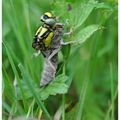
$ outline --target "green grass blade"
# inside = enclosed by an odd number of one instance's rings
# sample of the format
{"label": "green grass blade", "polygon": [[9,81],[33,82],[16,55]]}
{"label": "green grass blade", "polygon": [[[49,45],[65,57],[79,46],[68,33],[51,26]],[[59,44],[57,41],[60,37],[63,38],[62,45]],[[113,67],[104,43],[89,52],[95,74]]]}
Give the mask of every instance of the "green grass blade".
{"label": "green grass blade", "polygon": [[[113,104],[111,103],[106,114],[105,119],[106,120],[108,120],[110,117],[110,112],[111,112],[113,108]],[[118,94],[118,89],[115,90],[114,99],[113,97],[114,103],[116,99]]]}
{"label": "green grass blade", "polygon": [[35,100],[34,98],[30,105],[28,111],[26,118],[29,118],[32,112],[32,117],[34,117],[33,114],[33,110],[35,102]]}
{"label": "green grass blade", "polygon": [[3,112],[4,110],[7,111],[9,114],[11,110],[11,107],[5,102],[4,101],[3,99],[2,106]]}
{"label": "green grass blade", "polygon": [[[21,26],[20,28],[20,23],[18,17],[17,16],[18,12],[17,14],[13,1],[14,0],[10,0],[10,6],[12,11],[12,15],[8,14],[7,15],[7,10],[5,6],[5,4],[3,4],[3,8],[6,13],[6,17],[7,17],[9,21],[13,31],[16,37],[19,44],[17,45],[20,46],[21,50],[21,51],[23,54],[26,60],[31,73],[33,78],[34,78],[34,75],[32,69],[32,64],[33,66],[31,58],[32,55],[30,51],[26,45],[26,42],[30,48],[31,44],[29,43],[32,43],[24,38],[25,34],[24,35]],[[13,21],[14,18],[14,23]]]}
{"label": "green grass blade", "polygon": [[[11,16],[9,16],[10,21],[11,20],[11,24],[13,24],[14,27],[13,27],[13,29],[16,34],[16,36],[18,38],[19,42],[22,47],[21,48],[23,49],[23,51],[27,53],[27,49],[24,43],[25,42],[23,38],[22,34],[21,34],[22,32],[21,32],[21,28],[19,24],[19,21],[18,22],[17,13],[16,13],[15,7],[14,7],[13,0],[10,0],[10,4],[12,9],[12,12],[13,12],[13,16],[15,20],[15,24],[12,22],[12,19]],[[16,25],[16,26],[15,26]]]}
{"label": "green grass blade", "polygon": [[8,120],[11,120],[14,115],[14,114],[16,110],[16,102],[15,100],[11,108],[10,114]]}
{"label": "green grass blade", "polygon": [[12,68],[15,76],[16,76],[17,81],[20,88],[23,99],[23,100],[25,111],[27,111],[28,106],[27,108],[27,103],[24,93],[24,89],[23,91],[22,85],[20,80],[19,75],[16,68],[10,53],[10,50],[8,48],[6,43],[4,41],[3,44],[6,50],[8,58],[10,62]]}
{"label": "green grass blade", "polygon": [[82,89],[80,95],[78,104],[78,108],[77,113],[76,120],[81,120],[83,108],[84,103],[85,99],[86,92],[88,84],[88,79],[89,81],[88,77],[86,81],[86,78],[85,81],[84,81]]}
{"label": "green grass blade", "polygon": [[28,2],[30,1],[25,0],[21,0],[22,3],[24,16],[27,29],[29,37],[30,42],[32,43],[31,39],[32,41],[31,37],[32,39],[31,27],[30,22],[30,18],[29,14],[30,16],[29,6]]}
{"label": "green grass blade", "polygon": [[49,119],[52,120],[51,116],[50,115],[45,107],[40,99],[38,94],[37,93],[34,88],[34,86],[32,82],[32,80],[28,73],[22,65],[23,64],[19,64],[19,67],[22,74],[23,78],[26,82],[29,88],[29,89],[33,95],[38,105],[44,112]]}
{"label": "green grass blade", "polygon": [[65,120],[65,95],[62,95],[62,120]]}
{"label": "green grass blade", "polygon": [[[5,69],[4,64],[2,67],[2,72],[4,85],[4,89],[3,93],[6,97],[7,96],[8,99],[9,97],[9,101],[12,103],[15,99],[15,93],[13,85],[9,78]],[[4,92],[5,92],[5,93],[4,94]]]}
{"label": "green grass blade", "polygon": [[111,86],[111,97],[112,109],[111,120],[114,120],[114,89],[113,76],[113,67],[111,63],[110,66],[110,74]]}

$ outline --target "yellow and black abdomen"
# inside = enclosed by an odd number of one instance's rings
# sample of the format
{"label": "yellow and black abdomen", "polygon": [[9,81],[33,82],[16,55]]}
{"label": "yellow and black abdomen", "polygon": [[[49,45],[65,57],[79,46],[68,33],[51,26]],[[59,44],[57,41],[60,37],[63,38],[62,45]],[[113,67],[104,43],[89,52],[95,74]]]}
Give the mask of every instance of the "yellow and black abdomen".
{"label": "yellow and black abdomen", "polygon": [[43,42],[44,42],[45,46],[46,47],[50,48],[50,46],[54,33],[52,32],[50,32],[46,38]]}
{"label": "yellow and black abdomen", "polygon": [[44,27],[40,27],[37,31],[35,35],[35,37],[36,35],[39,40],[40,44],[45,44],[43,45],[47,48],[50,48],[50,45],[54,34],[53,31],[49,30],[49,29]]}

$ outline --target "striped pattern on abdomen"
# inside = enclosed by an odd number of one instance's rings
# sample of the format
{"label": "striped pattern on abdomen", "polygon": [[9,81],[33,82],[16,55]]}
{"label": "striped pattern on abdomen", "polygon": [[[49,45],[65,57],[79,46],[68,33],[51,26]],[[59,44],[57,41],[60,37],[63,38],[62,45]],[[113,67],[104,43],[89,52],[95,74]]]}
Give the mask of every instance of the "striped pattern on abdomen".
{"label": "striped pattern on abdomen", "polygon": [[51,81],[54,79],[57,67],[58,63],[58,54],[54,55],[51,59],[52,60],[47,60],[49,59],[45,58],[44,66],[41,77],[40,85],[41,87],[46,85]]}

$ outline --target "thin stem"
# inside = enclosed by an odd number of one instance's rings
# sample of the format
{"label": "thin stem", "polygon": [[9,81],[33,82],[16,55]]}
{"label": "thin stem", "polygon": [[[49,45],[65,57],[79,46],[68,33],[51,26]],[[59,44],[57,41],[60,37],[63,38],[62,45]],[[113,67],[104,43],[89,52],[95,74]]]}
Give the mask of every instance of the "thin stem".
{"label": "thin stem", "polygon": [[63,93],[62,98],[62,120],[65,120],[65,95]]}
{"label": "thin stem", "polygon": [[114,90],[113,77],[113,71],[112,64],[110,64],[110,74],[111,86],[111,96],[112,106],[112,110],[111,119],[114,120]]}
{"label": "thin stem", "polygon": [[[65,120],[65,95],[63,93],[62,98],[62,120]],[[63,74],[65,74],[65,62],[64,60],[63,70]]]}
{"label": "thin stem", "polygon": [[[108,120],[110,112],[111,112],[112,108],[112,102],[109,107],[106,115],[105,120]],[[118,89],[116,89],[114,96],[114,101],[115,101],[118,93]]]}

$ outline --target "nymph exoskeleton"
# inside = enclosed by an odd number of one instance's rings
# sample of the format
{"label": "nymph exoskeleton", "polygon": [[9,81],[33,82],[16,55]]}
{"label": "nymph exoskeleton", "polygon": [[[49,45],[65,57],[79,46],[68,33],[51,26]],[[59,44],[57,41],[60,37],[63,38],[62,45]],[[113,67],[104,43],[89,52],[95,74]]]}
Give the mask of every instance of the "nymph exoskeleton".
{"label": "nymph exoskeleton", "polygon": [[[32,44],[32,47],[36,49],[38,52],[37,54],[43,53],[42,54],[45,58],[44,66],[41,78],[40,85],[40,86],[44,86],[48,84],[50,81],[54,79],[58,63],[58,53],[61,47],[61,45],[66,45],[70,43],[65,43],[62,41],[63,29],[64,27],[62,23],[56,23],[56,17],[55,17],[50,13],[49,12],[45,13],[41,18],[41,22],[42,20],[43,24],[37,31],[35,35],[34,40]],[[67,35],[71,33],[65,33]],[[36,55],[36,54],[37,53],[33,54]]]}

